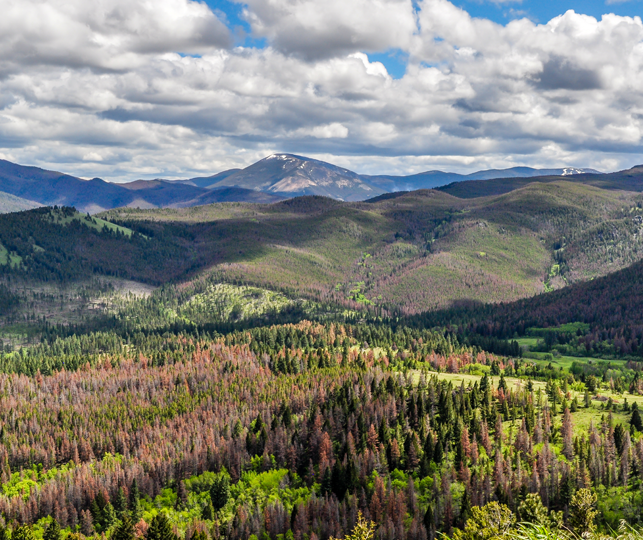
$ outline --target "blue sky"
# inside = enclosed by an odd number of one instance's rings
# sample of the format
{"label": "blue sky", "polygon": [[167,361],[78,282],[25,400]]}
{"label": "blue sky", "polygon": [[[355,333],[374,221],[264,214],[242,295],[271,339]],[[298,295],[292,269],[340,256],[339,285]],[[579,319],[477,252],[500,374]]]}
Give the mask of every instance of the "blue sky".
{"label": "blue sky", "polygon": [[[558,1],[544,0],[500,1],[496,2],[480,0],[455,0],[454,4],[475,17],[488,19],[503,25],[512,20],[525,17],[537,23],[545,23],[569,10],[588,15],[600,19],[603,14],[610,13],[623,16],[643,16],[643,0],[570,0]],[[235,44],[261,48],[266,46],[267,40],[263,38],[253,38],[250,26],[243,16],[244,3],[227,0],[205,0],[212,9],[224,14],[230,27],[235,35]],[[369,58],[383,63],[394,78],[399,78],[404,75],[406,67],[406,55],[397,49],[384,52],[370,53]]]}

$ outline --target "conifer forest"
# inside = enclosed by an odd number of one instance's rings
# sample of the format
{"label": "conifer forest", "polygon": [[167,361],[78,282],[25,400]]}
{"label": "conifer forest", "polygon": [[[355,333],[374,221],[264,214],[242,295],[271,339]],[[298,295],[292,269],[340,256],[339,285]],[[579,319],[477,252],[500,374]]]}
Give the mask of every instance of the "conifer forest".
{"label": "conifer forest", "polygon": [[[639,262],[592,280],[572,281],[552,291],[497,303],[453,302],[446,307],[404,310],[402,305],[370,293],[377,281],[351,282],[358,273],[392,272],[399,276],[436,254],[438,247],[415,255],[417,263],[397,260],[410,239],[395,239],[368,258],[359,244],[348,281],[324,288],[306,273],[298,283],[289,273],[278,281],[280,261],[267,254],[258,264],[230,262],[230,240],[211,227],[248,228],[237,206],[212,209],[235,214],[232,222],[168,218],[162,213],[120,219],[113,213],[91,218],[67,208],[48,208],[0,216],[6,223],[0,234],[6,255],[0,288],[0,492],[1,540],[183,540],[401,540],[535,538],[639,538],[643,520],[643,341]],[[328,219],[315,206],[326,202],[313,199],[312,219]],[[207,241],[217,249],[198,253],[193,244]],[[307,253],[299,263],[311,264]]]}

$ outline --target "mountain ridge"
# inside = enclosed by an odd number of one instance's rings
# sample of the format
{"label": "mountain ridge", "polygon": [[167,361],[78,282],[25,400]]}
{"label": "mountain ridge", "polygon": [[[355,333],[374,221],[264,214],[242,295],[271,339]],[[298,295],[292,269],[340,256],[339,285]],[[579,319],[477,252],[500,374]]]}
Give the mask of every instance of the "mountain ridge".
{"label": "mountain ridge", "polygon": [[[602,174],[591,169],[566,168],[554,169],[535,169],[528,167],[483,170],[465,175],[434,170],[407,176],[363,175],[323,161],[294,154],[273,154],[243,169],[229,169],[212,175],[180,180],[169,180],[161,178],[123,183],[111,183],[99,178],[87,180],[62,173],[0,160],[0,191],[38,205],[74,206],[83,212],[95,213],[121,207],[144,208],[180,208],[220,202],[247,202],[268,203],[292,197],[308,195],[318,195],[349,202],[355,202],[377,198],[391,193],[421,189],[439,189],[461,197],[470,197],[481,190],[494,194],[504,193],[533,181],[551,181],[563,177],[609,188],[608,179],[619,173]],[[6,205],[7,209],[21,209],[30,207],[26,202],[16,206]],[[630,178],[628,185],[639,191],[637,181]],[[471,182],[486,182],[472,187]]]}

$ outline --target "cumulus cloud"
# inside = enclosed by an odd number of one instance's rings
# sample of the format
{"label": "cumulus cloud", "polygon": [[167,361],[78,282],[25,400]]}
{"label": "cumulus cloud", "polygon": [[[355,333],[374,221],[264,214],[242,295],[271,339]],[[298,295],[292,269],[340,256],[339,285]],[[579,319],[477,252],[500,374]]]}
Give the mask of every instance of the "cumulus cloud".
{"label": "cumulus cloud", "polygon": [[[187,0],[158,0],[152,3],[118,0],[49,2],[1,0],[11,16],[0,19],[0,152],[14,161],[39,164],[89,177],[131,179],[140,176],[203,174],[248,164],[272,152],[285,151],[307,154],[367,173],[404,173],[439,168],[461,171],[486,167],[575,165],[611,169],[632,165],[641,156],[643,128],[643,26],[641,19],[606,15],[600,20],[570,11],[542,25],[523,19],[501,25],[473,17],[447,0],[424,0],[415,6],[404,0],[313,2],[306,0],[250,0],[247,13],[254,35],[267,37],[266,48],[229,47],[229,31],[204,4]],[[394,46],[409,56],[405,76],[392,79],[382,63],[370,60],[369,51],[384,51]]]}
{"label": "cumulus cloud", "polygon": [[4,69],[31,64],[97,68],[109,70],[124,70],[140,66],[146,55],[168,52],[199,53],[230,45],[229,30],[206,5],[188,0],[165,0],[145,1],[111,0],[3,0],[0,22],[0,64]]}
{"label": "cumulus cloud", "polygon": [[325,0],[321,2],[314,0],[244,0],[246,17],[255,35],[268,38],[276,49],[286,54],[298,56],[311,61],[357,51],[369,52],[386,50],[392,48],[406,49],[416,29],[414,8],[411,0]]}

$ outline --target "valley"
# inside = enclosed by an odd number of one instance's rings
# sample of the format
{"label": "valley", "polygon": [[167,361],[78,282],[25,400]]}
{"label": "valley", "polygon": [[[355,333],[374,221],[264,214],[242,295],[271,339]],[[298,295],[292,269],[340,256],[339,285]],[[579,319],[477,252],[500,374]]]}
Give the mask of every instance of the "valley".
{"label": "valley", "polygon": [[[0,389],[5,399],[0,400],[0,511],[14,534],[24,526],[37,538],[50,539],[52,527],[82,538],[144,536],[162,526],[170,539],[322,539],[346,535],[366,517],[379,540],[461,538],[480,511],[484,519],[505,507],[507,523],[523,522],[524,535],[543,528],[556,538],[619,528],[620,519],[638,528],[643,504],[640,489],[643,466],[643,376],[642,194],[637,191],[614,190],[561,178],[527,183],[504,193],[459,198],[442,189],[389,193],[364,201],[346,202],[315,195],[268,202],[230,202],[175,208],[117,208],[91,215],[63,205],[0,215]],[[597,514],[582,513],[587,497]]]}

